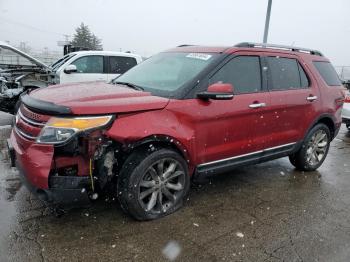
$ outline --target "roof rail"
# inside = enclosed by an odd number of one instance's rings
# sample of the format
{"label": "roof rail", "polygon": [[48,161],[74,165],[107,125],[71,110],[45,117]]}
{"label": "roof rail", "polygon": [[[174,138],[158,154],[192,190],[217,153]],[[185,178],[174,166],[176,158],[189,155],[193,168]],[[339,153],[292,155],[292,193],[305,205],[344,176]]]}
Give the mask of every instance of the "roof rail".
{"label": "roof rail", "polygon": [[184,47],[193,46],[195,45],[187,44],[183,44],[181,45],[176,46],[179,47]]}
{"label": "roof rail", "polygon": [[252,48],[256,47],[267,48],[275,49],[288,50],[298,52],[308,53],[314,55],[323,56],[323,55],[320,51],[304,48],[292,46],[278,45],[274,44],[262,43],[246,42],[242,42],[235,45],[235,47],[245,47]]}

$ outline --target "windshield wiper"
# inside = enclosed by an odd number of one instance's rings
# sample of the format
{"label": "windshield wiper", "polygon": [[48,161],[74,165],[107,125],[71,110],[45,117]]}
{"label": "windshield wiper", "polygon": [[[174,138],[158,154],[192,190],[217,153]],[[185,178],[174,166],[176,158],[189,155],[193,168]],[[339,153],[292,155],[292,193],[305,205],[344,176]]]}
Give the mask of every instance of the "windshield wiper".
{"label": "windshield wiper", "polygon": [[129,87],[135,89],[135,90],[144,91],[144,88],[137,85],[131,83],[118,81],[115,81],[112,83],[117,84],[124,85]]}

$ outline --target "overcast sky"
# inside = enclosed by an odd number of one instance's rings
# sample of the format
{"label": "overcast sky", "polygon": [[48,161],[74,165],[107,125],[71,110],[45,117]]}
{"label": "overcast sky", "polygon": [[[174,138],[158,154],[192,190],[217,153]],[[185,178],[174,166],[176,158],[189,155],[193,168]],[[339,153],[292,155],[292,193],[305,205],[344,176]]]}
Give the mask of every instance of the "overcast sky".
{"label": "overcast sky", "polygon": [[[20,41],[24,41],[34,49],[40,49],[47,47],[52,50],[62,50],[57,45],[57,40],[64,40],[64,34],[73,35],[76,27],[82,22],[86,23],[95,34],[103,40],[104,50],[131,50],[142,55],[149,55],[180,44],[225,45],[229,46],[239,42],[248,41],[262,42],[267,0],[179,0],[175,1],[159,0],[138,1],[134,0],[120,1],[114,0],[0,0],[0,40],[7,40],[17,46]],[[269,37],[268,42],[273,43],[299,46],[317,49],[321,51],[336,65],[350,65],[350,25],[349,20],[350,0],[273,0]]]}

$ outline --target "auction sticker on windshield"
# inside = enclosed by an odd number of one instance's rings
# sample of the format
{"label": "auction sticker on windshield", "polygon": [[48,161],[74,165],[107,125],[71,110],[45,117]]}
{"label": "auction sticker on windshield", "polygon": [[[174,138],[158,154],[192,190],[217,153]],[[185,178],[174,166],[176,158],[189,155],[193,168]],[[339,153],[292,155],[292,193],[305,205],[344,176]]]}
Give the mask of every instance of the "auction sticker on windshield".
{"label": "auction sticker on windshield", "polygon": [[205,61],[210,59],[212,56],[212,55],[201,53],[191,53],[189,54],[185,57],[198,59],[202,60],[206,60]]}

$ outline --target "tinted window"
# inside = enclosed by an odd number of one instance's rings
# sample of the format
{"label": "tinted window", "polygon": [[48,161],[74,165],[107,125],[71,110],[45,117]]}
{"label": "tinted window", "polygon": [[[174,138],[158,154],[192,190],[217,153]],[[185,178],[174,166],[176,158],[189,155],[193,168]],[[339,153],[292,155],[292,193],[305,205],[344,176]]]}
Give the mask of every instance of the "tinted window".
{"label": "tinted window", "polygon": [[326,83],[330,86],[337,86],[341,85],[340,79],[339,78],[335,70],[331,64],[332,63],[326,62],[315,62],[317,61],[313,62],[313,63],[320,74]]}
{"label": "tinted window", "polygon": [[84,56],[86,57],[81,57],[76,60],[70,64],[77,66],[77,72],[80,73],[103,73],[103,56]]}
{"label": "tinted window", "polygon": [[132,57],[114,56],[110,56],[109,59],[110,69],[110,73],[117,74],[122,74],[124,73],[137,64],[137,63],[136,59]]}
{"label": "tinted window", "polygon": [[210,83],[218,83],[216,82],[231,83],[234,87],[234,94],[250,93],[259,92],[261,89],[261,82],[260,61],[259,57],[255,56],[238,56],[231,60],[226,64],[211,78]]}
{"label": "tinted window", "polygon": [[270,76],[269,89],[274,90],[283,90],[299,88],[301,87],[301,78],[299,72],[300,67],[296,59],[285,58],[277,57],[267,57],[268,68]]}

